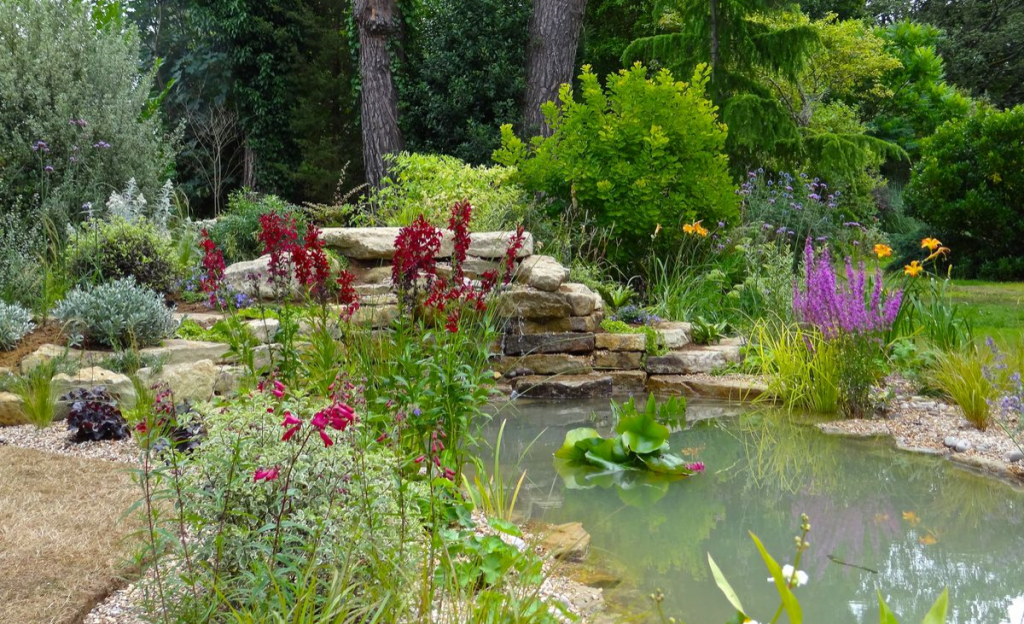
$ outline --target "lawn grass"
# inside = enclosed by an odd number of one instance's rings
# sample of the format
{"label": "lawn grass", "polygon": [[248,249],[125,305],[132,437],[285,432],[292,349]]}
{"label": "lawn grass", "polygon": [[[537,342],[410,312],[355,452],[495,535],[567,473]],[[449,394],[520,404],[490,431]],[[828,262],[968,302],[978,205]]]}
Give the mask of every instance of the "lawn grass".
{"label": "lawn grass", "polygon": [[968,316],[973,323],[975,336],[982,342],[987,336],[992,336],[1002,345],[1007,347],[1024,345],[1024,282],[1003,283],[957,280],[950,290],[951,296],[959,303],[963,305]]}
{"label": "lawn grass", "polygon": [[121,517],[138,495],[125,466],[104,461],[83,459],[0,445],[0,622],[15,624],[68,624],[79,622],[94,605],[123,583],[124,562],[132,548],[128,536],[133,532],[130,521]]}

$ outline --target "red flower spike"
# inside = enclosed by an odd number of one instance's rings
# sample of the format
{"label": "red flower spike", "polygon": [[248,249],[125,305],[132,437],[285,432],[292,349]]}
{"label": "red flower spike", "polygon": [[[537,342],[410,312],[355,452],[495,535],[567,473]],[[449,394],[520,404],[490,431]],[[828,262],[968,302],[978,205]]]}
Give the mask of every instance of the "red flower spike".
{"label": "red flower spike", "polygon": [[279,476],[279,467],[275,467],[268,469],[259,469],[255,471],[254,478],[254,482],[258,482],[264,480],[268,482],[276,480]]}

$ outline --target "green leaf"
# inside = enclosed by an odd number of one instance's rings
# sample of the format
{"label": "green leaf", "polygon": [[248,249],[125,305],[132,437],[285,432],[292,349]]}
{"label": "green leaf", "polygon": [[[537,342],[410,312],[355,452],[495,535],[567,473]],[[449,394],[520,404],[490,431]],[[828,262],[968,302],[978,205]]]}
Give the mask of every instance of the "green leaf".
{"label": "green leaf", "polygon": [[667,453],[644,455],[639,456],[642,461],[651,471],[664,474],[677,475],[688,475],[693,473],[688,469],[685,461],[678,456]]}
{"label": "green leaf", "polygon": [[712,557],[708,552],[708,560],[715,582],[730,603],[738,612],[742,616],[740,622],[744,619],[749,619],[737,595]]}
{"label": "green leaf", "polygon": [[757,536],[752,533],[750,533],[768,569],[771,574],[781,598],[783,607],[786,611],[789,618],[790,624],[802,624],[802,610],[795,596],[788,586],[786,581],[783,577],[781,568],[775,561],[767,551]]}
{"label": "green leaf", "polygon": [[948,589],[947,587],[935,602],[922,622],[922,624],[945,624],[948,605]]}
{"label": "green leaf", "polygon": [[583,460],[585,452],[602,441],[600,434],[594,428],[577,428],[567,432],[563,445],[559,450],[555,452],[555,456],[562,459]]}
{"label": "green leaf", "polygon": [[884,600],[880,591],[877,591],[880,610],[880,618],[879,623],[882,624],[900,624],[899,623],[895,616],[891,611]]}
{"label": "green leaf", "polygon": [[669,429],[665,426],[657,423],[649,413],[632,416],[624,416],[620,418],[616,426],[615,431],[620,434],[625,446],[637,454],[646,454],[654,452],[664,446],[669,436]]}
{"label": "green leaf", "polygon": [[522,533],[519,527],[515,524],[511,522],[497,518],[489,518],[488,521],[489,526],[500,532],[511,536],[522,537]]}

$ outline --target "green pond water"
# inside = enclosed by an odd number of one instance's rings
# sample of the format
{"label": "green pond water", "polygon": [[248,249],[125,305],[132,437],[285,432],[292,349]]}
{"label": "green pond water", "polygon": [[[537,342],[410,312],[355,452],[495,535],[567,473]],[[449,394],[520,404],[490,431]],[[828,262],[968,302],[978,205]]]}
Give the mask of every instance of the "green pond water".
{"label": "green pond water", "polygon": [[808,585],[798,589],[806,624],[878,623],[876,591],[880,590],[903,623],[918,624],[936,596],[949,587],[951,624],[1024,624],[1024,493],[1002,482],[958,468],[940,458],[898,452],[885,442],[839,439],[775,413],[754,412],[732,404],[690,401],[686,427],[671,434],[671,449],[708,465],[704,475],[667,484],[622,490],[616,487],[567,490],[551,459],[569,429],[591,425],[606,433],[611,425],[608,401],[537,402],[520,400],[502,407],[488,430],[493,441],[500,421],[507,420],[501,455],[506,477],[519,474],[515,466],[527,470],[527,483],[516,508],[531,519],[554,523],[580,521],[592,537],[591,556],[626,580],[605,593],[609,601],[634,611],[649,608],[645,596],[658,587],[664,591],[666,612],[689,624],[721,624],[734,614],[712,580],[706,558],[710,552],[740,596],[751,617],[768,622],[778,604],[777,594],[767,581],[768,573],[748,533],[754,531],[781,564],[792,562],[801,513],[810,515],[812,528],[801,567],[811,577]]}

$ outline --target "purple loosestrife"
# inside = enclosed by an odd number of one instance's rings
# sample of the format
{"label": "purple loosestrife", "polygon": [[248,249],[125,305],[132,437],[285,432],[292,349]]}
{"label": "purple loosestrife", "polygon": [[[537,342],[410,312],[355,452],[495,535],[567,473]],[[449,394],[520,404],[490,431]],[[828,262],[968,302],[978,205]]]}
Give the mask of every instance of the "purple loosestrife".
{"label": "purple loosestrife", "polygon": [[855,269],[851,259],[847,256],[845,283],[837,278],[828,248],[823,249],[819,254],[815,254],[812,241],[808,239],[805,248],[805,277],[804,284],[794,283],[793,307],[798,318],[820,329],[828,339],[849,335],[877,334],[890,328],[897,316],[901,306],[903,293],[901,289],[885,292],[880,268],[876,270],[869,295],[869,283],[865,264],[860,262]]}

